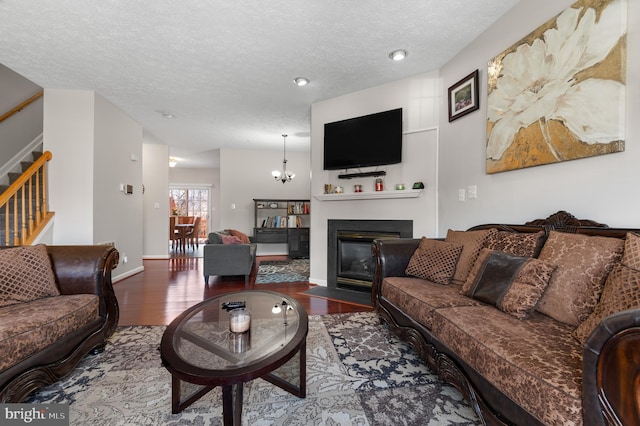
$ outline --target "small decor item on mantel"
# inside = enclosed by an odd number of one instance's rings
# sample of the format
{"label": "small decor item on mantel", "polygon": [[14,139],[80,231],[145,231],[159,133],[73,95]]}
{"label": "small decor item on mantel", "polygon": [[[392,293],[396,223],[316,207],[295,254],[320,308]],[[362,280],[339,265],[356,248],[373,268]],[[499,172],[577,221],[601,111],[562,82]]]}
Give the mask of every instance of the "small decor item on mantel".
{"label": "small decor item on mantel", "polygon": [[425,187],[423,183],[424,182],[418,181],[413,184],[412,189],[424,189]]}
{"label": "small decor item on mantel", "polygon": [[375,191],[379,192],[384,190],[383,182],[383,179],[381,178],[376,178],[375,181]]}
{"label": "small decor item on mantel", "polygon": [[404,190],[405,188],[404,184],[400,183],[398,184],[396,184],[395,189],[398,190]]}
{"label": "small decor item on mantel", "polygon": [[342,186],[336,186],[334,190],[334,193],[337,194],[341,194],[345,191],[344,190]]}
{"label": "small decor item on mantel", "polygon": [[357,193],[361,193],[363,188],[361,184],[357,184],[355,185],[354,186],[354,192]]}

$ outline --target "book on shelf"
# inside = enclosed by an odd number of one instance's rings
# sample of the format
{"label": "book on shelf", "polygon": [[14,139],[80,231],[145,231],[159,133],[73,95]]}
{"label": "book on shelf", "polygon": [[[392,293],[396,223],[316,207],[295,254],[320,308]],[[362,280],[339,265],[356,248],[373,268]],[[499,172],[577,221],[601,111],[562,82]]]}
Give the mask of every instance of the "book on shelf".
{"label": "book on shelf", "polygon": [[310,206],[308,202],[293,202],[288,204],[288,208],[287,211],[289,215],[302,214],[309,214],[310,208]]}
{"label": "book on shelf", "polygon": [[262,228],[298,228],[302,227],[302,222],[301,218],[295,215],[290,215],[286,216],[269,216],[264,219],[262,223]]}

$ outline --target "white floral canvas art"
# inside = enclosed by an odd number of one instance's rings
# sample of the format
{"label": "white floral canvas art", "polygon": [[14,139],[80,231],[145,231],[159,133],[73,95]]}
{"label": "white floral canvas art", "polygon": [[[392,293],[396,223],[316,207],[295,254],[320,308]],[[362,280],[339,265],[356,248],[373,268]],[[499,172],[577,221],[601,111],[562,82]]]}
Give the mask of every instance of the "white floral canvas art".
{"label": "white floral canvas art", "polygon": [[626,64],[627,0],[580,0],[490,61],[488,65],[487,134],[486,163],[487,174],[624,151]]}

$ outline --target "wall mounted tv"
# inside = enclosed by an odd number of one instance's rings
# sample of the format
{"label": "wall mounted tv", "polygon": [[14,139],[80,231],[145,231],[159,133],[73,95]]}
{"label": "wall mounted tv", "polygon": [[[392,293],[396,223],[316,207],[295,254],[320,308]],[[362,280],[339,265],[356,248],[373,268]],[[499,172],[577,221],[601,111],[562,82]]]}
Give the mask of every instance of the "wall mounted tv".
{"label": "wall mounted tv", "polygon": [[325,124],[324,129],[324,170],[335,170],[401,163],[402,151],[402,108],[391,110]]}

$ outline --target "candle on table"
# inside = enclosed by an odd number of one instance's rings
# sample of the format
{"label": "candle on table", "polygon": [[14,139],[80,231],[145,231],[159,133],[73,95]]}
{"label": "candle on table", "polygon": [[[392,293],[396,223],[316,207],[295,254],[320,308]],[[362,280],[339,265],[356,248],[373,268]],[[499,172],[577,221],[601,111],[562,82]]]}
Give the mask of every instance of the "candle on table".
{"label": "candle on table", "polygon": [[239,309],[235,309],[229,312],[229,323],[230,331],[236,333],[242,333],[248,331],[250,327],[251,320],[251,316],[249,311],[244,308]]}

